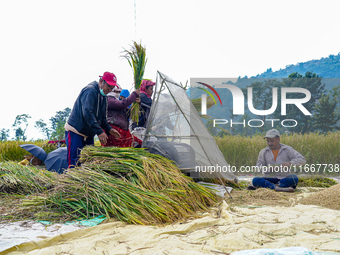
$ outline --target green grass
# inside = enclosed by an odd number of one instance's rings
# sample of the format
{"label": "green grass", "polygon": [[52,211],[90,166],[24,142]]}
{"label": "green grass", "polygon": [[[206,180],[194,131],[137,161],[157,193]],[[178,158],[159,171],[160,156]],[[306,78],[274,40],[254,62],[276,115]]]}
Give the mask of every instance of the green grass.
{"label": "green grass", "polygon": [[[281,137],[281,143],[291,146],[298,151],[306,158],[307,164],[340,164],[340,132],[330,132],[325,135],[316,133],[310,133],[302,135],[301,134],[283,135]],[[259,135],[248,137],[238,135],[234,136],[215,137],[215,140],[221,151],[230,165],[238,167],[243,166],[251,166],[256,165],[259,152],[267,146],[266,141],[263,136]]]}
{"label": "green grass", "polygon": [[[301,153],[306,159],[308,164],[340,164],[340,142],[340,132],[333,132],[325,135],[316,133],[284,135],[281,138],[281,142],[292,147]],[[251,166],[256,165],[258,155],[260,151],[267,146],[265,139],[260,135],[249,137],[238,135],[234,136],[215,137],[216,142],[227,161],[230,165],[238,167],[243,166]],[[11,141],[6,142],[0,142],[0,162],[7,161],[20,161],[24,159],[24,155],[30,154],[18,145],[25,143],[25,142]],[[46,145],[47,141],[38,141],[34,142],[26,142],[26,143],[33,143],[44,148],[47,153],[55,149],[52,145]]]}
{"label": "green grass", "polygon": [[21,141],[0,141],[0,162],[7,161],[14,161],[18,162],[24,159],[24,156],[31,154],[26,151],[26,150],[22,149],[19,145],[24,144],[34,144],[40,147],[41,147],[48,153],[56,149],[57,144],[48,144],[48,141],[42,140],[38,140],[36,141],[29,141],[25,142]]}
{"label": "green grass", "polygon": [[327,178],[320,176],[314,176],[310,177],[299,177],[299,180],[298,187],[318,187],[327,188],[337,184],[338,183],[334,180],[329,178]]}

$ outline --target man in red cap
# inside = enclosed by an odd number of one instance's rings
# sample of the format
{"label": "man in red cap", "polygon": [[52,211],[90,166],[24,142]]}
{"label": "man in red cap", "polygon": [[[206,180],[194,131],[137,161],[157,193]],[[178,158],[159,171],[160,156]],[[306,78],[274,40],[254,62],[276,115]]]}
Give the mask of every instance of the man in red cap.
{"label": "man in red cap", "polygon": [[107,100],[106,95],[116,87],[118,87],[116,77],[113,73],[105,72],[100,78],[99,82],[95,81],[92,82],[82,89],[74,105],[68,120],[65,125],[65,137],[68,155],[67,154],[69,168],[77,165],[79,157],[80,151],[85,145],[94,145],[94,137],[96,134],[102,144],[106,144],[109,135],[112,135],[116,137],[120,136],[118,132],[109,125],[106,118]]}

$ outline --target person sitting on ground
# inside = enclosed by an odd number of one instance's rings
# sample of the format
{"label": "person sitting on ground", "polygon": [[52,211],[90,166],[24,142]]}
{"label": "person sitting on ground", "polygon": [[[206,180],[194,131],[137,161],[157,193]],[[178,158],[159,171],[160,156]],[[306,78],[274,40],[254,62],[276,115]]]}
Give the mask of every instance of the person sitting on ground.
{"label": "person sitting on ground", "polygon": [[[260,151],[258,158],[257,165],[258,167],[262,167],[263,172],[265,173],[265,177],[255,177],[252,182],[255,188],[268,188],[272,189],[276,191],[289,192],[294,192],[296,187],[298,183],[298,178],[295,174],[290,174],[290,170],[286,172],[287,168],[290,169],[291,166],[299,166],[305,164],[306,162],[305,158],[301,154],[291,147],[287,145],[280,143],[280,134],[278,130],[272,129],[267,132],[264,139],[267,139],[267,147]],[[269,167],[264,169],[264,166]]]}
{"label": "person sitting on ground", "polygon": [[108,101],[107,118],[108,122],[112,128],[117,130],[121,137],[109,136],[108,140],[106,144],[102,144],[102,146],[130,147],[132,147],[135,141],[141,146],[142,141],[132,135],[129,130],[129,107],[133,101],[139,102],[139,97],[140,91],[136,90],[130,95],[129,90],[122,90],[120,97],[123,99],[118,99],[114,96],[108,95]]}

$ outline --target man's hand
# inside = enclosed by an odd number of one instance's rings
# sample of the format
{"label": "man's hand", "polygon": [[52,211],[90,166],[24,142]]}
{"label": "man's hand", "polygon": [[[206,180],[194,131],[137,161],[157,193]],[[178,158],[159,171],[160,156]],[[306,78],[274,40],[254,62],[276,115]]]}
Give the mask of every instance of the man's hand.
{"label": "man's hand", "polygon": [[291,162],[284,162],[280,165],[284,166],[288,166],[287,167],[291,166]]}
{"label": "man's hand", "polygon": [[140,97],[137,97],[135,100],[136,103],[140,103]]}
{"label": "man's hand", "polygon": [[140,93],[140,89],[138,89],[134,91],[138,94],[139,97]]}
{"label": "man's hand", "polygon": [[100,141],[104,146],[107,142],[108,137],[104,131],[102,134],[98,135],[98,137]]}
{"label": "man's hand", "polygon": [[110,128],[110,135],[112,135],[117,138],[120,138],[121,137],[118,131],[112,128],[111,130]]}

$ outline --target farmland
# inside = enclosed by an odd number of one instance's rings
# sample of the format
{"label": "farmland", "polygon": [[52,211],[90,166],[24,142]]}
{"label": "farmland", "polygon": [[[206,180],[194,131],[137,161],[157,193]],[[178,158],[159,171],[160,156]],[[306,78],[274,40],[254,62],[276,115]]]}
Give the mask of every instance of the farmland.
{"label": "farmland", "polygon": [[[336,132],[330,132],[326,134],[313,133],[301,134],[282,135],[281,139],[281,143],[291,146],[302,154],[306,159],[308,164],[340,164],[340,142],[340,131]],[[261,149],[266,148],[266,142],[261,135],[257,135],[250,137],[237,135],[233,136],[215,137],[216,142],[227,161],[230,165],[238,167],[243,166],[251,166],[256,164],[258,155]],[[6,141],[4,142],[0,142],[0,161],[22,161],[27,152],[18,145],[25,143],[18,141]],[[47,145],[47,141],[40,140],[26,143],[33,143],[43,148],[48,152],[54,149],[51,145]]]}
{"label": "farmland", "polygon": [[[324,135],[325,134],[314,133],[282,135],[281,138],[281,143],[291,146],[302,154],[306,159],[308,164],[340,164],[340,131],[337,132],[330,132]],[[251,166],[256,164],[258,155],[261,150],[267,146],[266,141],[261,135],[256,135],[251,137],[247,137],[239,135],[234,136],[215,137],[215,140],[221,151],[230,165],[238,167],[243,166]]]}

